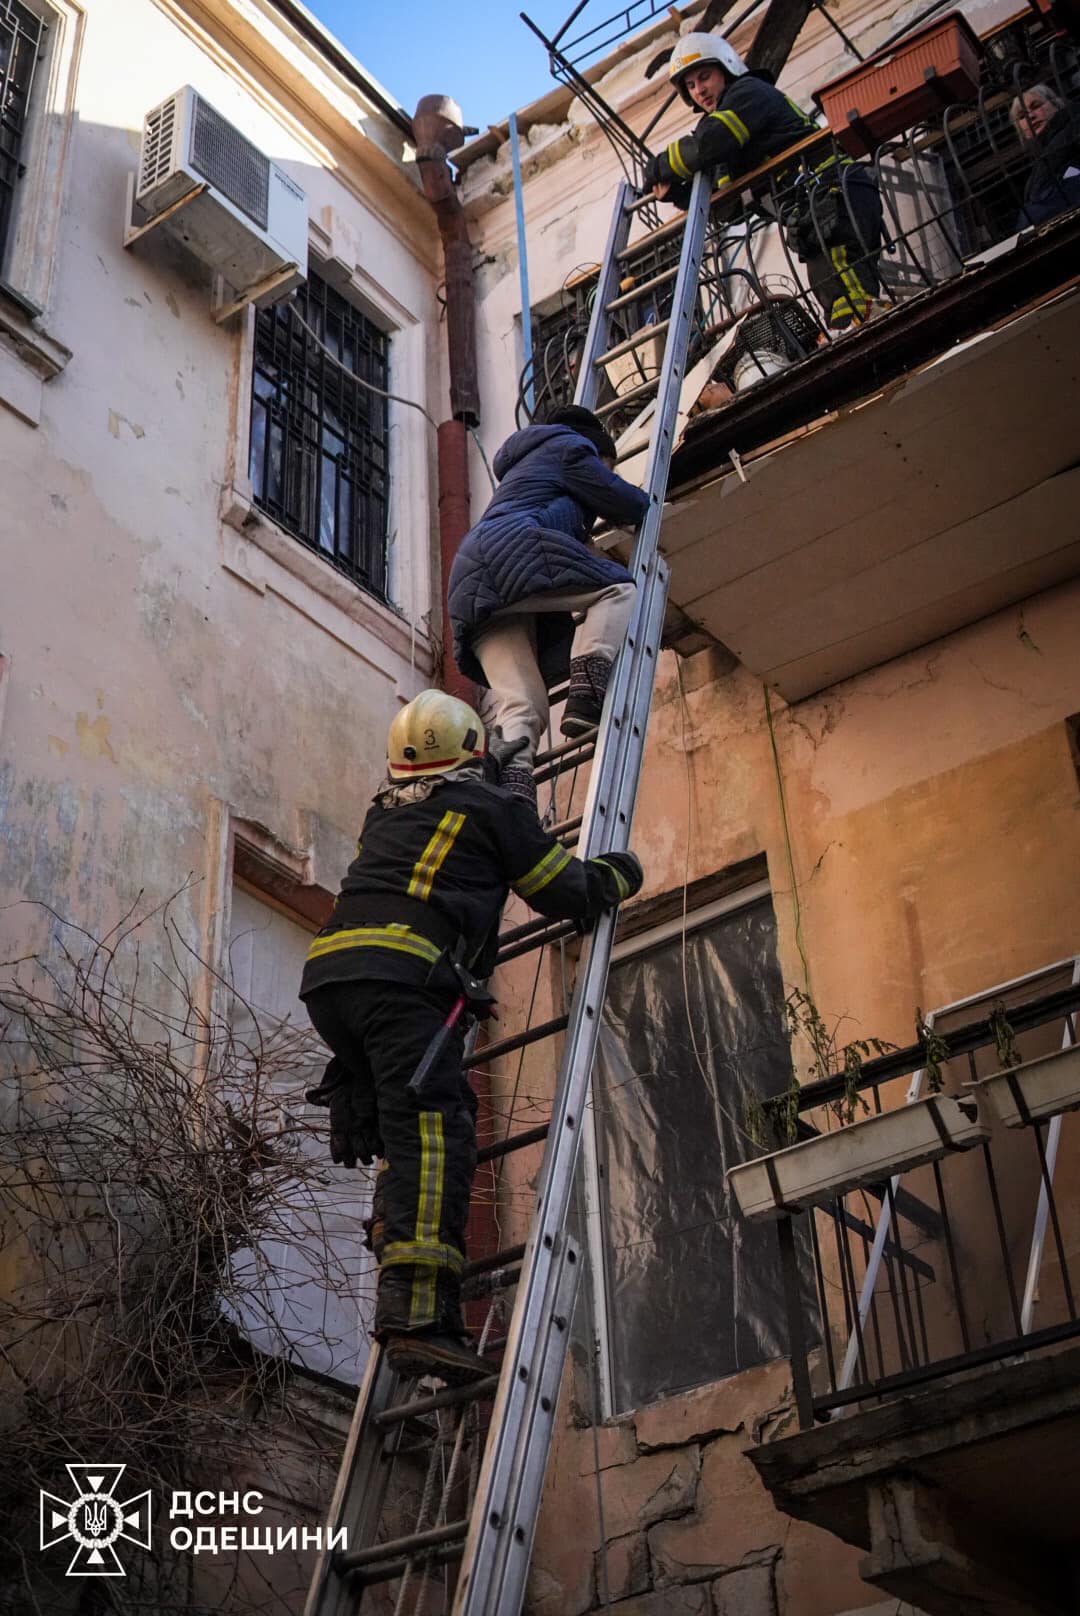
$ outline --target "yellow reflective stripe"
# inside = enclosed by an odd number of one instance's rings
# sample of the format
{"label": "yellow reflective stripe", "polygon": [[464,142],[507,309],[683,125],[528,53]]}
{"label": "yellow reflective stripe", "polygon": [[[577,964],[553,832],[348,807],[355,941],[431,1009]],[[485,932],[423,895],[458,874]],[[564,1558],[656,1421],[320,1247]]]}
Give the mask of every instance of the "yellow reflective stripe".
{"label": "yellow reflective stripe", "polygon": [[616,867],[602,856],[597,858],[594,862],[602,864],[608,869],[614,878],[621,902],[628,897],[630,890],[629,884]]}
{"label": "yellow reflective stripe", "polygon": [[674,173],[682,179],[691,179],[691,172],[683,160],[681,154],[679,141],[672,141],[666,148],[667,159]]}
{"label": "yellow reflective stripe", "polygon": [[744,146],[750,141],[750,131],[742,119],[734,112],[730,110],[717,110],[708,115],[722,122],[736,140],[740,146]]}
{"label": "yellow reflective stripe", "polygon": [[443,815],[438,827],[429,840],[415,866],[407,891],[408,895],[425,901],[430,895],[434,878],[450,851],[456,838],[465,822],[465,814],[448,810]]}
{"label": "yellow reflective stripe", "polygon": [[792,111],[796,113],[803,122],[813,128],[817,128],[816,119],[807,113],[790,97],[786,95],[784,97]]}
{"label": "yellow reflective stripe", "polygon": [[[437,1111],[421,1111],[418,1116],[421,1149],[416,1220],[413,1247],[439,1244],[445,1160],[442,1113]],[[410,1307],[410,1324],[418,1325],[430,1322],[435,1317],[435,1294],[436,1272],[434,1268],[413,1283]]]}
{"label": "yellow reflective stripe", "polygon": [[571,854],[561,846],[555,845],[547,851],[539,861],[519,880],[513,883],[514,891],[523,898],[529,898],[541,890],[561,873],[571,861]]}
{"label": "yellow reflective stripe", "polygon": [[852,312],[861,315],[867,311],[872,300],[871,295],[861,283],[853,267],[849,265],[846,245],[830,249],[830,256],[852,304]]}
{"label": "yellow reflective stripe", "polygon": [[384,1245],[380,1261],[383,1267],[415,1264],[419,1266],[431,1266],[457,1273],[463,1271],[464,1257],[455,1247],[440,1243],[405,1241],[397,1241]]}
{"label": "yellow reflective stripe", "polygon": [[384,948],[411,954],[435,964],[440,957],[440,950],[432,941],[412,931],[404,924],[391,923],[386,925],[346,928],[316,938],[309,947],[307,960],[314,960],[335,952],[364,946]]}

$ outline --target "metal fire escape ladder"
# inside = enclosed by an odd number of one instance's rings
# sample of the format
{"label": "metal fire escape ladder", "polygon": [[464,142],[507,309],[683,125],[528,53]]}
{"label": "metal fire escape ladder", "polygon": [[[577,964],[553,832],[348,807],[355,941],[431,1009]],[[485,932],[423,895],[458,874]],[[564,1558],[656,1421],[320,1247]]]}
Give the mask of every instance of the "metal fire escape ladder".
{"label": "metal fire escape ladder", "polygon": [[[372,1348],[330,1510],[326,1534],[348,1533],[347,1548],[322,1551],[305,1608],[305,1616],[354,1616],[367,1585],[401,1578],[395,1612],[426,1612],[426,1593],[408,1604],[403,1593],[411,1575],[422,1581],[434,1567],[461,1558],[453,1616],[517,1616],[522,1604],[579,1280],[580,1254],[566,1228],[616,923],[609,911],[583,942],[569,1013],[481,1050],[483,1061],[566,1031],[550,1122],[479,1153],[486,1159],[547,1136],[537,1205],[527,1244],[465,1266],[466,1282],[518,1287],[498,1378],[419,1396],[388,1369],[378,1348]],[[697,301],[709,209],[710,179],[704,174],[694,178],[656,397],[653,429],[643,486],[650,499],[630,563],[638,594],[624,650],[616,662],[595,740],[573,741],[539,758],[538,778],[593,760],[583,814],[557,828],[584,858],[628,847],[665,610],[669,568],[659,553],[659,536],[681,389]],[[625,183],[618,195],[578,382],[577,403],[594,406],[602,364],[610,357],[611,319],[634,215],[641,206]],[[429,1471],[415,1525],[409,1534],[386,1538],[387,1454],[434,1420],[443,1457]],[[500,934],[500,962],[569,934],[572,926],[537,919]],[[470,1490],[461,1457],[466,1417],[495,1395],[482,1464]],[[451,1504],[464,1488],[473,1495],[455,1520]],[[434,1509],[431,1496],[441,1482],[442,1505]]]}

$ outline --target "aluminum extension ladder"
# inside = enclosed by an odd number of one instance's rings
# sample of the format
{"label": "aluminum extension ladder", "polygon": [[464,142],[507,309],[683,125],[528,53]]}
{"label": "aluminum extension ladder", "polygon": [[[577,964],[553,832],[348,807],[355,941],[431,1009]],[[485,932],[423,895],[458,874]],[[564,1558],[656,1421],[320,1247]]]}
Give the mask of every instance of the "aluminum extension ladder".
{"label": "aluminum extension ladder", "polygon": [[[400,1616],[437,1616],[428,1606],[435,1569],[460,1559],[452,1616],[516,1616],[521,1610],[581,1269],[580,1253],[566,1228],[617,917],[609,911],[583,942],[569,1013],[479,1051],[484,1062],[566,1031],[550,1121],[479,1153],[483,1161],[547,1136],[538,1198],[527,1244],[465,1266],[466,1296],[479,1286],[492,1295],[516,1284],[516,1298],[497,1377],[425,1394],[390,1371],[378,1346],[371,1349],[323,1539],[347,1534],[347,1548],[322,1551],[307,1599],[304,1616],[350,1616],[369,1609],[364,1590],[397,1582],[396,1598],[377,1607]],[[680,396],[693,324],[709,213],[710,177],[695,177],[677,269],[670,317],[610,346],[612,315],[641,293],[618,294],[636,248],[627,246],[633,216],[652,199],[636,200],[629,184],[620,186],[579,375],[576,402],[593,407],[602,363],[667,331],[661,373],[617,402],[656,395],[644,485],[650,499],[630,563],[638,595],[624,650],[617,661],[597,732],[538,756],[537,782],[592,759],[583,815],[560,828],[586,858],[628,846],[665,609],[669,568],[657,548]],[[386,1516],[393,1464],[417,1459],[414,1488],[420,1495],[412,1531],[388,1535]],[[501,934],[500,963],[569,934],[571,925],[539,919]],[[480,1408],[494,1398],[482,1460],[469,1471],[470,1417],[475,1450],[480,1446]]]}

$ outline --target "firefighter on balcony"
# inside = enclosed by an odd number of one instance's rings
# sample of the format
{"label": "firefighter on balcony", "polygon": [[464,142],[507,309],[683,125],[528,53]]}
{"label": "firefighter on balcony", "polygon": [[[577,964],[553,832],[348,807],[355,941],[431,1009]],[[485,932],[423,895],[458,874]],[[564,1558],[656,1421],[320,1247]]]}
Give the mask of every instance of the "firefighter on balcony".
{"label": "firefighter on balcony", "polygon": [[308,1098],[330,1108],[331,1159],[351,1167],[383,1155],[370,1231],[379,1271],[374,1331],[396,1372],[464,1382],[491,1371],[467,1345],[460,1304],[466,1218],[476,1157],[476,1099],[465,1077],[462,999],[477,1017],[491,1013],[492,1001],[481,984],[494,965],[499,917],[510,888],[544,916],[590,922],[640,889],[641,868],[633,853],[611,853],[582,863],[545,832],[527,806],[496,783],[480,720],[468,704],[431,689],[416,697],[394,718],[388,734],[388,777],[376,794],[330,919],[309,948],[300,991],[313,1025],[334,1054],[322,1083]]}
{"label": "firefighter on balcony", "polygon": [[[717,186],[748,173],[813,132],[815,122],[775,86],[751,71],[724,37],[710,33],[688,33],[680,39],[670,58],[669,75],[685,102],[703,113],[691,134],[673,142],[650,159],[644,183],[659,199],[686,207],[691,177],[700,170],[714,171]],[[805,264],[810,286],[831,329],[842,330],[877,313],[880,284],[877,264],[883,226],[880,195],[870,172],[847,157],[830,157],[808,176],[800,174],[793,195],[783,208],[782,223],[789,246]]]}

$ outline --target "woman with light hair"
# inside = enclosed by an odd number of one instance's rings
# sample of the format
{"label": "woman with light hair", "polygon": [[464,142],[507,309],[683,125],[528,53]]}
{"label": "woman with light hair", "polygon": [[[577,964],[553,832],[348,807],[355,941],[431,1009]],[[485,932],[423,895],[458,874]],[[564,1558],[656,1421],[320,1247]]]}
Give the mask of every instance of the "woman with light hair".
{"label": "woman with light hair", "polygon": [[1016,223],[1018,230],[1043,222],[1080,205],[1080,111],[1066,104],[1059,94],[1044,83],[1038,83],[1016,97],[1010,108],[1010,118],[1022,142],[1034,150],[1034,162],[1026,184],[1022,207]]}

